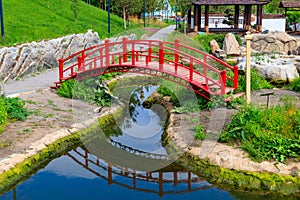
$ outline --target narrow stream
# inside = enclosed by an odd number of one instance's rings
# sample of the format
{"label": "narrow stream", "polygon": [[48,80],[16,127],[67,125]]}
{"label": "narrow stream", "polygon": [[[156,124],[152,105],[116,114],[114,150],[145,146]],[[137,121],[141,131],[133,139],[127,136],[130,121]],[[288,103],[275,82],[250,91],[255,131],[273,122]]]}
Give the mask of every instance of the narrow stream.
{"label": "narrow stream", "polygon": [[[220,199],[224,200],[231,199],[266,199],[265,197],[247,193],[243,193],[229,192],[216,187],[204,179],[181,167],[173,163],[157,171],[147,172],[134,169],[117,164],[113,164],[111,160],[106,160],[91,152],[84,146],[78,146],[65,154],[51,161],[48,165],[1,196],[0,200],[61,200],[123,199],[139,200],[154,199],[181,199],[189,200],[198,199]],[[132,95],[132,100],[130,103],[129,116],[125,117],[123,122],[120,126],[122,131],[121,135],[115,135],[110,138],[114,143],[144,152],[168,155],[161,143],[161,138],[164,128],[162,122],[166,116],[162,115],[158,116],[156,112],[143,107],[142,102],[157,89],[157,86],[146,86],[138,89]]]}

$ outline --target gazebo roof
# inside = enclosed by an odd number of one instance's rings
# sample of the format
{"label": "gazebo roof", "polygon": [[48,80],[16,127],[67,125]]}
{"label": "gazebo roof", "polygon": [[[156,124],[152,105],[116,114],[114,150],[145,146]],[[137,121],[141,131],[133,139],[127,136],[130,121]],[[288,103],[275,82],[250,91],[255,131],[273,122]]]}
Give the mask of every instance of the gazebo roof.
{"label": "gazebo roof", "polygon": [[299,1],[291,2],[284,1],[280,2],[280,3],[279,7],[284,8],[300,8],[300,2]]}
{"label": "gazebo roof", "polygon": [[202,5],[263,5],[267,4],[272,0],[196,0],[198,1],[194,1],[193,4]]}

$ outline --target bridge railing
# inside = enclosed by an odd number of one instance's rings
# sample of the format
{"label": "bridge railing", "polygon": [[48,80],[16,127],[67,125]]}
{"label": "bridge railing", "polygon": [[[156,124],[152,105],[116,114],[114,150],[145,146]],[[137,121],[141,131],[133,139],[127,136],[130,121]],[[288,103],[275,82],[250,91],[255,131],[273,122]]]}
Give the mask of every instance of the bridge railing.
{"label": "bridge railing", "polygon": [[[164,64],[172,63],[175,69],[175,73],[179,72],[188,71],[189,73],[188,77],[182,76],[186,81],[193,83],[195,77],[200,77],[206,81],[201,87],[211,93],[217,89],[222,96],[226,93],[226,81],[232,82],[233,88],[237,90],[238,78],[238,71],[237,67],[233,67],[211,55],[189,46],[179,43],[179,39],[174,42],[166,42],[154,40],[128,40],[125,36],[122,41],[114,42],[110,42],[107,40],[102,44],[85,49],[74,54],[64,59],[59,59],[59,83],[71,77],[75,77],[78,73],[96,69],[102,70],[104,72],[107,67],[112,66],[116,66],[127,65],[136,66],[136,63],[141,61],[145,62],[145,67],[148,67],[148,64],[154,61],[158,62],[160,71],[164,70]],[[210,65],[209,60],[213,60],[222,66],[222,71]],[[194,56],[184,52],[183,50],[193,51],[197,55]],[[228,75],[227,71],[233,71],[233,78]]]}
{"label": "bridge railing", "polygon": [[[183,171],[179,172],[161,172],[163,171],[155,172],[143,172],[113,164],[95,156],[89,153],[88,151],[81,148],[77,148],[67,154],[71,159],[97,176],[102,178],[110,184],[114,184],[130,189],[144,192],[157,194],[161,196],[170,194],[183,193],[206,189],[212,187],[212,185],[205,181],[199,182],[199,178],[190,172]],[[180,186],[174,189],[172,188],[164,187],[164,185],[173,183],[175,187],[176,186],[181,183],[181,188]],[[157,184],[157,188],[147,187],[147,183]],[[112,178],[119,175],[123,179]]]}

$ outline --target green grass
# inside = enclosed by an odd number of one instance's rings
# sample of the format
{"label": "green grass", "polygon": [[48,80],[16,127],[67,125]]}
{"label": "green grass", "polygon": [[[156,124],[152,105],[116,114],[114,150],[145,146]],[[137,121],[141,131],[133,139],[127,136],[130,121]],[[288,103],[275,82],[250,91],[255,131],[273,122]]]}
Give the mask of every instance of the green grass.
{"label": "green grass", "polygon": [[277,105],[268,109],[257,108],[252,105],[243,107],[234,115],[233,115],[231,123],[226,127],[225,131],[221,134],[220,139],[221,142],[238,143],[242,149],[248,152],[250,156],[254,161],[275,160],[281,162],[285,162],[290,158],[294,159],[294,161],[298,162],[300,154],[300,110],[297,108],[295,103],[299,99],[290,97],[285,97],[281,99],[282,105]]}
{"label": "green grass", "polygon": [[[79,1],[78,12],[78,16],[76,22],[74,19],[74,14],[71,8],[72,3],[71,0],[5,0],[3,4],[5,27],[5,38],[0,38],[0,46],[6,46],[45,39],[51,39],[70,34],[85,33],[89,29],[98,32],[101,39],[103,39],[110,36],[107,31],[107,13],[100,9],[87,4],[82,1]],[[111,35],[119,33],[123,31],[123,23],[122,19],[115,15],[111,15]],[[138,26],[133,23],[131,23],[131,29]]]}

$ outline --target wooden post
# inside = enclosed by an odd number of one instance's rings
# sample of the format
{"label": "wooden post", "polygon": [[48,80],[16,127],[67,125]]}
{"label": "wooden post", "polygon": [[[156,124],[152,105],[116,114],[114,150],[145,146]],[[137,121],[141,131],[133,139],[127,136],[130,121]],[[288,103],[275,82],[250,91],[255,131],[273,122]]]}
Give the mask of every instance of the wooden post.
{"label": "wooden post", "polygon": [[160,41],[159,44],[159,69],[162,70],[163,70],[164,60],[164,53],[163,46],[163,42]]}
{"label": "wooden post", "polygon": [[204,29],[207,34],[209,31],[209,5],[205,5],[205,22]]}
{"label": "wooden post", "polygon": [[190,74],[190,77],[189,78],[191,83],[193,80],[193,60],[194,59],[190,58],[190,66],[189,70]]}
{"label": "wooden post", "polygon": [[188,11],[188,33],[191,29],[191,7]]}
{"label": "wooden post", "polygon": [[[82,57],[80,56],[77,57],[78,67],[78,71],[79,73],[82,69]],[[73,75],[73,73],[70,74]]]}
{"label": "wooden post", "polygon": [[175,46],[174,44],[175,48],[176,52],[175,52],[174,56],[174,60],[175,64],[174,62],[175,68],[175,74],[177,74],[178,65],[179,59],[178,50],[179,52],[179,39],[176,39],[175,42]]}
{"label": "wooden post", "polygon": [[110,65],[110,56],[109,53],[110,55],[109,46],[109,41],[107,38],[105,41],[105,51],[106,63],[106,67]]}
{"label": "wooden post", "polygon": [[262,31],[262,16],[263,14],[262,5],[257,5],[257,17],[256,26],[257,24],[256,29],[259,33],[260,32]]}
{"label": "wooden post", "polygon": [[124,36],[122,40],[123,50],[123,62],[127,62],[127,38],[125,37]]}
{"label": "wooden post", "polygon": [[59,82],[61,83],[64,77],[63,76],[63,60],[61,59],[57,60],[59,61]]}
{"label": "wooden post", "polygon": [[220,74],[221,76],[221,95],[225,95],[226,91],[226,70],[222,70]]}
{"label": "wooden post", "polygon": [[135,46],[133,42],[132,45],[132,51],[131,49],[132,53],[132,59],[131,57],[132,61],[132,65],[135,65],[135,47],[134,49]]}
{"label": "wooden post", "polygon": [[235,5],[234,21],[234,27],[235,29],[239,28],[239,5]]}
{"label": "wooden post", "polygon": [[234,71],[234,89],[237,90],[238,86],[238,66],[234,66],[233,73]]}
{"label": "wooden post", "polygon": [[149,43],[148,52],[148,56],[149,60],[147,61],[151,62],[152,60],[152,46],[150,41]]}
{"label": "wooden post", "polygon": [[250,44],[251,44],[252,37],[249,31],[246,34],[245,38],[246,40],[246,103],[249,104],[251,103],[251,71],[250,61],[251,57],[251,48]]}
{"label": "wooden post", "polygon": [[198,18],[199,12],[199,6],[198,5],[194,5],[194,32],[198,32],[199,30],[198,25],[199,23],[198,19],[199,21],[199,16]]}

